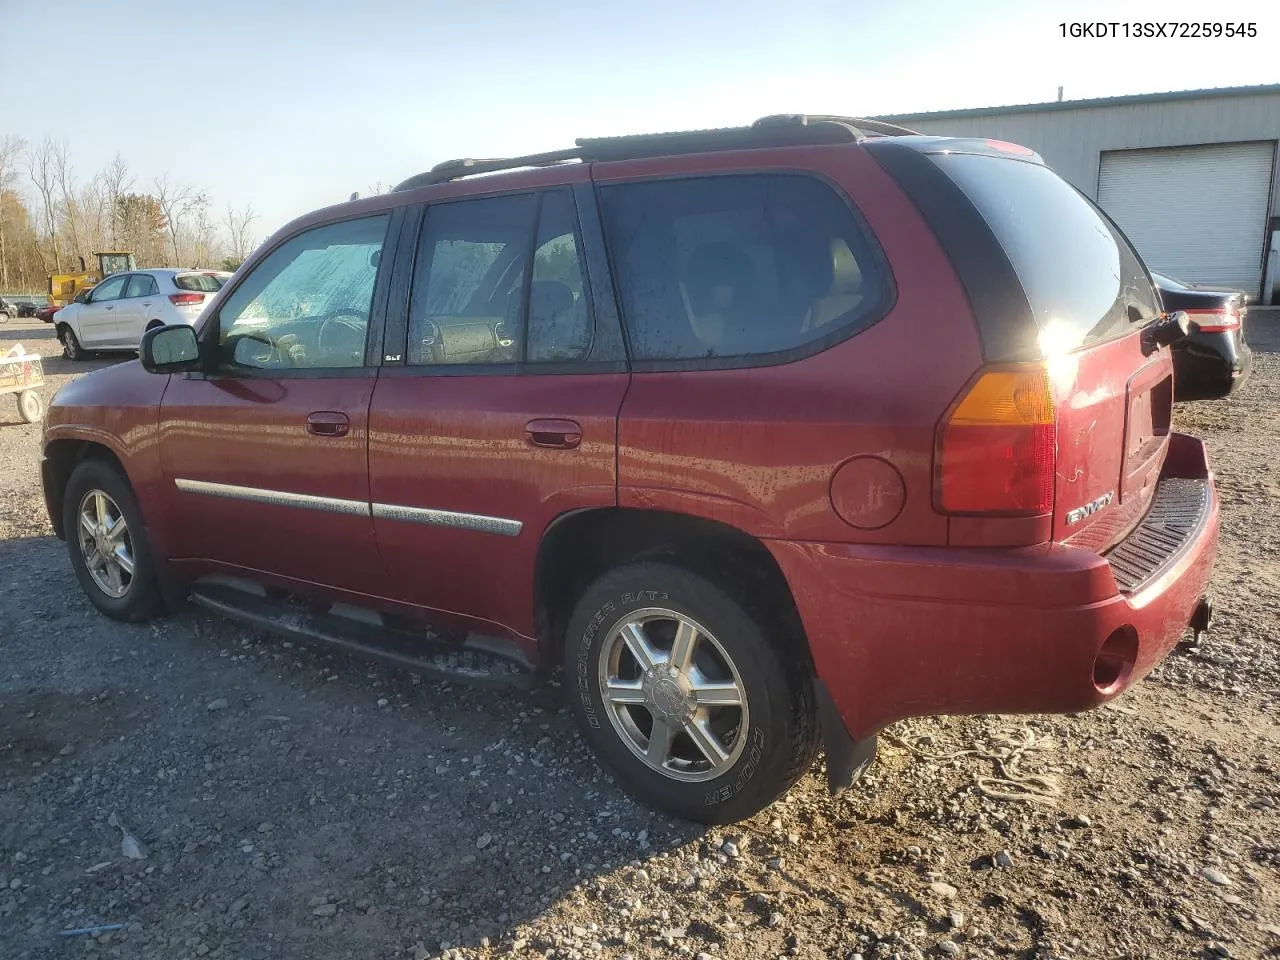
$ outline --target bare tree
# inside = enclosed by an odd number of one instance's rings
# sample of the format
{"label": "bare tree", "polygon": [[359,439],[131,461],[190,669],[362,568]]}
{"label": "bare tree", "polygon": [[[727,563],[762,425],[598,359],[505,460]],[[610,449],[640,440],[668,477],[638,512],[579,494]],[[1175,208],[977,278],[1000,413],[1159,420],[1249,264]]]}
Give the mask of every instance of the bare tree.
{"label": "bare tree", "polygon": [[112,161],[102,172],[101,176],[110,219],[111,248],[118,250],[120,246],[121,205],[120,201],[133,187],[135,179],[123,157],[117,152]]}
{"label": "bare tree", "polygon": [[70,232],[73,255],[84,256],[88,251],[82,243],[83,227],[83,212],[78,201],[74,171],[71,165],[68,154],[69,144],[65,139],[52,145],[51,158],[55,180],[60,194],[67,225]]}
{"label": "bare tree", "polygon": [[0,136],[0,290],[8,289],[10,283],[9,262],[7,247],[4,194],[14,188],[18,175],[17,165],[26,148],[26,143],[22,139],[12,135]]}
{"label": "bare tree", "polygon": [[62,273],[61,253],[58,241],[54,195],[56,184],[54,155],[57,149],[52,137],[46,136],[37,148],[28,155],[28,171],[32,182],[40,196],[45,229],[52,248],[54,272]]}
{"label": "bare tree", "polygon": [[219,239],[216,225],[209,217],[209,204],[207,200],[194,207],[185,232],[186,248],[190,261],[189,265],[210,267],[215,265],[219,258]]}
{"label": "bare tree", "polygon": [[242,210],[238,211],[229,203],[223,221],[229,240],[229,257],[237,266],[245,260],[256,246],[256,239],[251,230],[252,224],[258,218],[250,205],[246,205]]}
{"label": "bare tree", "polygon": [[89,251],[109,249],[108,240],[112,231],[107,187],[104,178],[104,171],[98,171],[77,193],[77,205],[81,215],[83,227],[83,237]]}
{"label": "bare tree", "polygon": [[153,183],[156,200],[165,219],[173,248],[174,266],[181,265],[179,245],[179,235],[183,220],[194,209],[202,207],[208,203],[207,197],[204,193],[189,185],[180,185],[172,183],[167,172],[160,177],[155,178]]}

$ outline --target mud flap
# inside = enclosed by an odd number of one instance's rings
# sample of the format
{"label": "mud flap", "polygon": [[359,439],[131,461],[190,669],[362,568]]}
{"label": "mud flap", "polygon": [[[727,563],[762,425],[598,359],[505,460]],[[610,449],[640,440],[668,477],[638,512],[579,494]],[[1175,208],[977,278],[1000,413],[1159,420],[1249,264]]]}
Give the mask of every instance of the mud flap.
{"label": "mud flap", "polygon": [[838,796],[858,779],[875,757],[878,741],[877,737],[873,735],[861,741],[855,741],[851,738],[825,683],[819,679],[814,681],[827,768],[828,784],[831,795]]}

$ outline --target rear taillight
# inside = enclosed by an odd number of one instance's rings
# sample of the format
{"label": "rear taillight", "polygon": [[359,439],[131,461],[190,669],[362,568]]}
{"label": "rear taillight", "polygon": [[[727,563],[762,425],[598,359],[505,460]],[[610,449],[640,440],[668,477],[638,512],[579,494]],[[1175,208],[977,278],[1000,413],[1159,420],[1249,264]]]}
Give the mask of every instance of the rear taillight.
{"label": "rear taillight", "polygon": [[1191,319],[1197,324],[1199,332],[1208,333],[1216,333],[1233,331],[1239,328],[1241,323],[1240,312],[1232,307],[1223,310],[1201,309],[1194,309],[1185,311]]}
{"label": "rear taillight", "polygon": [[944,513],[1019,516],[1042,515],[1052,511],[1056,452],[1056,418],[1047,370],[1043,364],[1028,364],[988,370],[975,379],[944,419],[939,433],[936,466],[936,505]]}
{"label": "rear taillight", "polygon": [[171,294],[168,298],[173,305],[184,306],[203,303],[205,295],[201,293],[182,293],[178,294]]}

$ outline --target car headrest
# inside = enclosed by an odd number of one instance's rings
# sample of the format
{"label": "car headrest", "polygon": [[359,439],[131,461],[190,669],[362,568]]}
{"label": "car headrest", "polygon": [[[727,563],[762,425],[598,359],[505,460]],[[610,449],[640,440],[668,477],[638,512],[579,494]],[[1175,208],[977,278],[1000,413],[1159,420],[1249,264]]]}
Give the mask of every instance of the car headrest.
{"label": "car headrest", "polygon": [[862,279],[860,267],[850,247],[842,237],[833,237],[831,243],[832,277],[829,294],[833,296],[845,296],[861,293]]}
{"label": "car headrest", "polygon": [[686,262],[684,270],[685,286],[691,308],[698,314],[705,314],[713,311],[712,294],[715,287],[730,286],[735,292],[735,301],[749,296],[754,286],[753,270],[750,258],[740,247],[728,242],[716,241],[705,243],[696,248]]}
{"label": "car headrest", "polygon": [[807,232],[791,236],[782,246],[786,260],[785,267],[792,284],[791,289],[806,301],[829,296],[833,280],[833,266],[830,242],[822,234]]}
{"label": "car headrest", "polygon": [[530,316],[546,319],[556,318],[573,307],[575,300],[572,290],[568,285],[560,281],[532,281],[530,285],[529,302]]}

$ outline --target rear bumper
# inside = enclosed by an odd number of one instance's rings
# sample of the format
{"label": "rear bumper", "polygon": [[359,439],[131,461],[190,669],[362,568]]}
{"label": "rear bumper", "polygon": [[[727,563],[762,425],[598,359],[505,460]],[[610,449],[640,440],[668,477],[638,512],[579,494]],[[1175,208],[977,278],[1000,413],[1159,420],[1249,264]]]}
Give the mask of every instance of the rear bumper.
{"label": "rear bumper", "polygon": [[1155,566],[1149,578],[1122,593],[1108,559],[1093,552],[1060,544],[1011,549],[920,548],[777,541],[767,543],[790,584],[806,631],[819,679],[826,685],[852,740],[862,740],[893,721],[912,716],[986,713],[1073,712],[1093,707],[1115,697],[1149,672],[1176,644],[1209,586],[1218,532],[1218,500],[1202,443],[1188,436],[1174,434],[1161,478],[1202,481],[1207,492],[1201,514],[1172,552]]}
{"label": "rear bumper", "polygon": [[1238,389],[1249,377],[1253,364],[1253,356],[1250,347],[1242,340],[1237,346],[1228,334],[1214,335],[1218,343],[1190,343],[1173,354],[1175,373],[1175,392],[1177,400],[1223,398]]}

